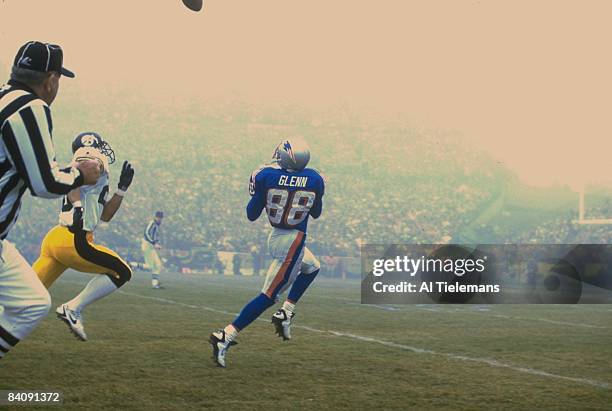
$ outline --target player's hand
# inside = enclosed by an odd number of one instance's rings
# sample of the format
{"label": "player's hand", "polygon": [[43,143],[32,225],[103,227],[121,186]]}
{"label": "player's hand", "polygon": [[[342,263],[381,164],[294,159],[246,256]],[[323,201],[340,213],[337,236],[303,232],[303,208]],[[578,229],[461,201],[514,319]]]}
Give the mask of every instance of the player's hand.
{"label": "player's hand", "polygon": [[121,172],[119,180],[118,187],[120,190],[125,191],[128,189],[132,182],[134,174],[134,170],[131,165],[128,161],[124,161]]}
{"label": "player's hand", "polygon": [[154,247],[155,249],[159,250],[163,247],[159,244],[155,244]]}
{"label": "player's hand", "polygon": [[83,177],[83,185],[92,185],[96,183],[100,177],[101,173],[101,167],[100,163],[96,160],[87,160],[76,163],[76,166],[80,171]]}

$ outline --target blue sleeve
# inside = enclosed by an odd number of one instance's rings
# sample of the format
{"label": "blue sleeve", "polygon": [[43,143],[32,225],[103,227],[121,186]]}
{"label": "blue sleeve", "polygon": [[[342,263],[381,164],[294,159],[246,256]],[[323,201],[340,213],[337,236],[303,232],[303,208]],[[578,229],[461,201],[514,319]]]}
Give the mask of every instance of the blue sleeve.
{"label": "blue sleeve", "polygon": [[250,221],[254,221],[258,219],[265,206],[266,199],[265,196],[265,191],[262,182],[262,178],[261,174],[256,171],[252,174],[250,183],[249,187],[249,191],[251,195],[251,198],[246,208],[247,217]]}
{"label": "blue sleeve", "polygon": [[310,211],[310,216],[314,218],[315,219],[319,218],[322,213],[322,211],[323,205],[322,200],[324,193],[325,188],[324,185],[324,181],[321,177],[321,181],[319,191],[316,196],[315,202],[313,206]]}

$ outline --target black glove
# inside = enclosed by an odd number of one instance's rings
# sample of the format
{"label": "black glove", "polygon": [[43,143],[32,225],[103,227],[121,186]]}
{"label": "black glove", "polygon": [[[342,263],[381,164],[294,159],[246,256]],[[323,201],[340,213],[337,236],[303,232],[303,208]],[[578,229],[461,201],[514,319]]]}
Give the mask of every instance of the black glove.
{"label": "black glove", "polygon": [[128,189],[132,182],[134,174],[134,170],[131,165],[128,161],[124,161],[121,172],[118,185],[119,190],[125,191]]}
{"label": "black glove", "polygon": [[83,227],[83,208],[81,207],[75,207],[73,213],[73,224],[69,227],[69,231],[73,233],[77,232],[82,231]]}

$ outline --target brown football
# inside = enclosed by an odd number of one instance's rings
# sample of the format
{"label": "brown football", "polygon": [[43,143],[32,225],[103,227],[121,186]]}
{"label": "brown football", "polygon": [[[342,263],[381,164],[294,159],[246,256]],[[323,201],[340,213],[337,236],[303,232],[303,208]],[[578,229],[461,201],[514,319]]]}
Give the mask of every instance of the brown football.
{"label": "brown football", "polygon": [[197,12],[201,10],[203,6],[203,0],[182,0],[183,4],[190,9]]}
{"label": "brown football", "polygon": [[84,157],[76,157],[74,161],[78,163],[89,161],[96,162],[99,166],[101,173],[102,173],[105,171],[103,162],[99,159],[94,157],[88,157],[82,156]]}

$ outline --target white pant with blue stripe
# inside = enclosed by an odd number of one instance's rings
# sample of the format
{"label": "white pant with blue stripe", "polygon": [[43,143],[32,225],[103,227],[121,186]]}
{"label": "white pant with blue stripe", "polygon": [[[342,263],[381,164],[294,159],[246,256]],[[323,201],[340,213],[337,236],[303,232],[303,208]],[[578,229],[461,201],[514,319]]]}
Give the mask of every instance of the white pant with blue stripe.
{"label": "white pant with blue stripe", "polygon": [[313,273],[320,268],[320,263],[310,250],[305,246],[306,234],[300,231],[276,228],[273,228],[268,238],[268,246],[269,252],[273,260],[268,270],[262,290],[262,292],[270,298],[277,300],[279,295],[288,289],[293,283],[300,273],[309,274]]}

